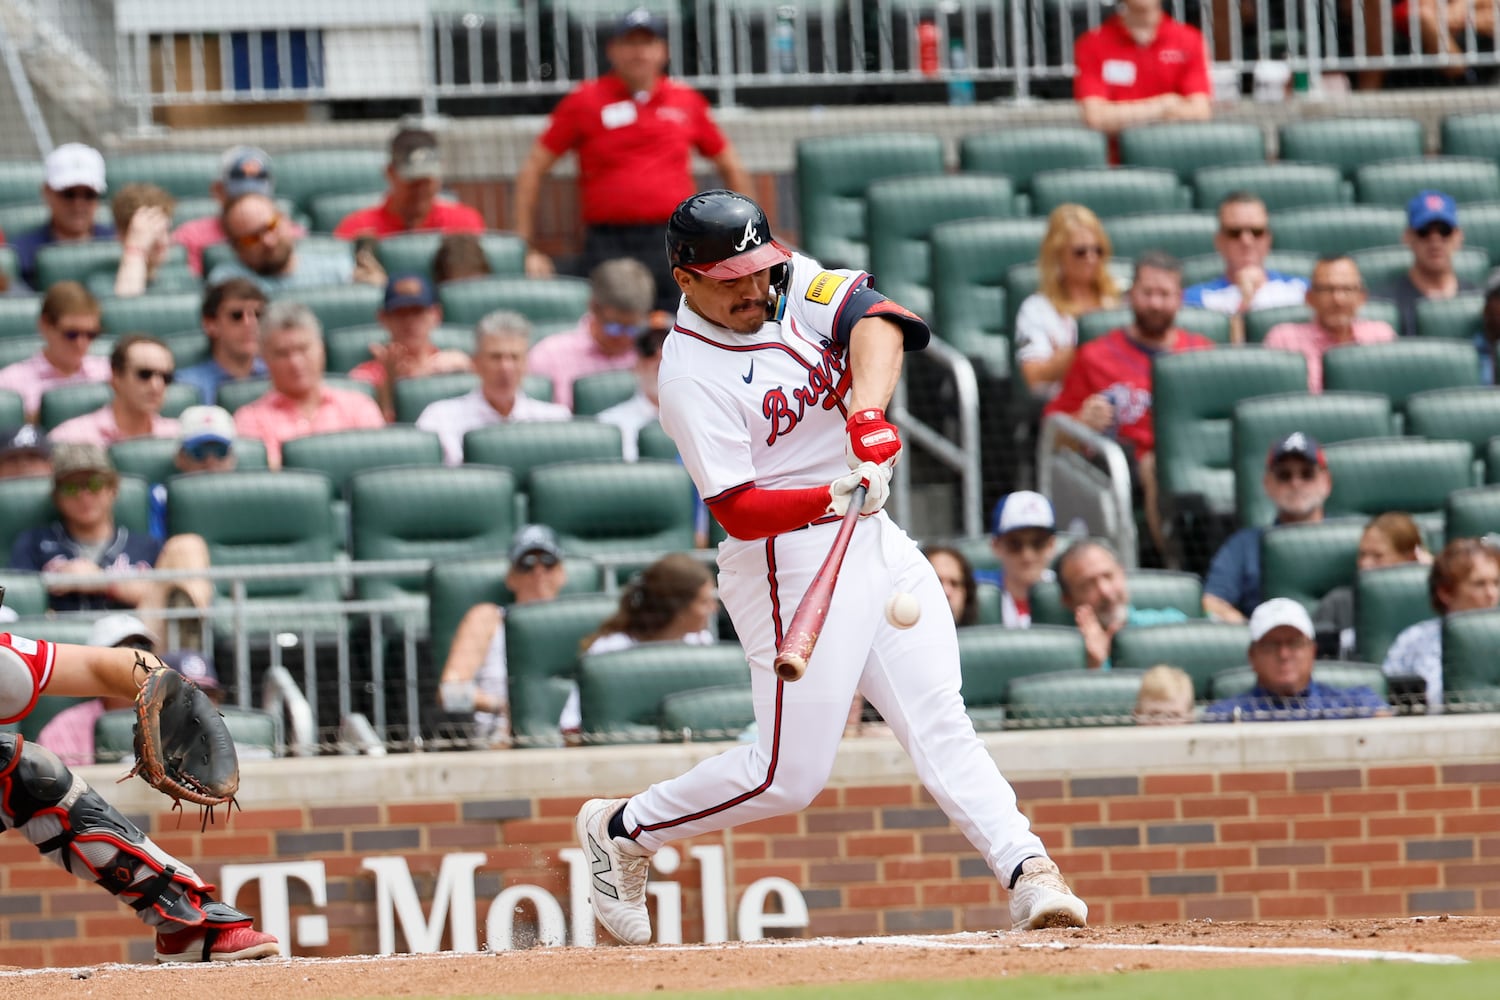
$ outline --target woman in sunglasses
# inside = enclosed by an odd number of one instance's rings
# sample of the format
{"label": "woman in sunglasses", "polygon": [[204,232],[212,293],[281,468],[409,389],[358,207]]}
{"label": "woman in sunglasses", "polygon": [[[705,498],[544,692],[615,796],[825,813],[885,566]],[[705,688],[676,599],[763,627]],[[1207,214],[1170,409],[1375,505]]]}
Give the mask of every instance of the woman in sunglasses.
{"label": "woman in sunglasses", "polygon": [[64,281],[53,284],[43,298],[38,323],[38,331],[43,343],[41,350],[31,357],[0,369],[0,388],[17,392],[21,397],[28,422],[37,422],[42,394],[50,388],[79,383],[101,383],[109,380],[111,368],[109,358],[89,354],[90,347],[102,332],[101,309],[97,300],[79,282]]}
{"label": "woman in sunglasses", "polygon": [[1023,302],[1016,318],[1016,354],[1022,373],[1035,396],[1046,400],[1054,396],[1073,359],[1077,341],[1077,317],[1089,312],[1120,306],[1120,288],[1108,269],[1112,247],[1102,224],[1091,210],[1078,204],[1062,204],[1052,211],[1039,253],[1040,288]]}

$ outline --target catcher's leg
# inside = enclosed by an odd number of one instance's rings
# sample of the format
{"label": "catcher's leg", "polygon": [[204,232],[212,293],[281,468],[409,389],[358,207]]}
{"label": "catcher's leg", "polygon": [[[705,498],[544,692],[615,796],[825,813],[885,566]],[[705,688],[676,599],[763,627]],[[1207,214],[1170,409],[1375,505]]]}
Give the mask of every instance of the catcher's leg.
{"label": "catcher's leg", "polygon": [[157,960],[207,961],[265,957],[280,952],[274,937],[254,930],[250,916],[212,898],[213,886],[203,882],[193,870],[167,854],[46,748],[27,742],[15,734],[0,734],[0,830],[18,828],[45,857],[79,877],[96,882],[135,910],[145,924],[157,928]]}

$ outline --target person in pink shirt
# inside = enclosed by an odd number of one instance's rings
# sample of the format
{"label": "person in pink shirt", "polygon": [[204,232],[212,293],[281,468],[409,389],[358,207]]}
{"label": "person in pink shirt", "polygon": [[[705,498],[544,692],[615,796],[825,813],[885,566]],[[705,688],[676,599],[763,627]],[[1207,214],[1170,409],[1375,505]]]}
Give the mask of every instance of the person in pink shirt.
{"label": "person in pink shirt", "polygon": [[403,128],[394,135],[390,147],[391,158],[386,170],[388,193],[384,202],[349,213],[335,226],[334,235],[346,239],[369,235],[379,237],[410,231],[440,231],[446,233],[479,233],[485,230],[484,220],[478,211],[466,205],[438,196],[442,186],[443,166],[437,136],[426,129]]}
{"label": "person in pink shirt", "polygon": [[68,384],[104,382],[111,376],[108,358],[88,354],[90,347],[102,332],[101,311],[98,301],[77,281],[54,282],[43,299],[37,326],[44,346],[33,356],[0,369],[0,388],[17,392],[21,397],[28,422],[36,422],[42,394],[49,389]]}
{"label": "person in pink shirt", "polygon": [[286,300],[271,303],[261,318],[260,342],[272,387],[263,396],[239,409],[234,416],[238,434],[263,440],[270,468],[281,468],[281,443],[298,437],[329,432],[380,427],[386,423],[376,402],[362,392],[334,389],[323,383],[326,360],[321,323],[307,306]]}
{"label": "person in pink shirt", "polygon": [[636,360],[635,339],[647,330],[648,319],[655,297],[654,280],[647,266],[632,258],[619,258],[601,263],[590,275],[591,299],[589,308],[575,328],[546,337],[530,349],[527,365],[532,373],[549,378],[553,384],[553,401],[571,410],[573,403],[573,382],[579,377],[609,371],[632,369]]}
{"label": "person in pink shirt", "polygon": [[1311,322],[1278,324],[1268,332],[1264,343],[1267,348],[1297,351],[1306,358],[1309,393],[1321,393],[1323,386],[1323,355],[1331,348],[1347,345],[1389,342],[1397,338],[1394,329],[1383,321],[1356,318],[1367,299],[1367,293],[1356,262],[1347,256],[1331,256],[1319,260],[1314,268],[1306,299],[1314,314]]}
{"label": "person in pink shirt", "polygon": [[175,438],[179,432],[179,421],[161,416],[167,389],[175,377],[175,367],[170,350],[159,340],[141,335],[131,335],[121,339],[113,349],[110,359],[113,399],[102,408],[62,422],[51,433],[51,441],[95,444],[105,448],[119,441],[140,437]]}
{"label": "person in pink shirt", "polygon": [[473,370],[472,360],[467,353],[457,350],[441,350],[432,341],[432,334],[442,322],[442,310],[431,282],[417,273],[392,276],[386,287],[384,303],[376,318],[391,336],[388,342],[371,344],[369,348],[372,357],[356,366],[349,373],[350,377],[375,386],[379,403],[387,420],[394,420],[394,382],[402,379]]}

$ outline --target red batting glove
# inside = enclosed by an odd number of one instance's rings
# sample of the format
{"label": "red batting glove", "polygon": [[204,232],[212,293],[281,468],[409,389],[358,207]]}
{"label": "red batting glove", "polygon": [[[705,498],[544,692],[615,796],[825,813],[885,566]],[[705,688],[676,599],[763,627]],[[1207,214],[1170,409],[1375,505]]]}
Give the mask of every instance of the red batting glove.
{"label": "red batting glove", "polygon": [[852,469],[865,461],[889,466],[894,464],[902,448],[899,432],[895,426],[886,420],[882,409],[871,408],[857,411],[851,414],[846,424],[846,460]]}

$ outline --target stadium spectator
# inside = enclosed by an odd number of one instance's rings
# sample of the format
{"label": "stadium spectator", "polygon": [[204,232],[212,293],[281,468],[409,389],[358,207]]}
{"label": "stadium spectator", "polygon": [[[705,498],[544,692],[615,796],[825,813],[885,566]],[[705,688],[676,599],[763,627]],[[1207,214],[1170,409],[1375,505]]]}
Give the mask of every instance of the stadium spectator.
{"label": "stadium spectator", "polygon": [[1210,119],[1212,90],[1205,41],[1198,30],[1175,20],[1164,12],[1161,0],[1122,0],[1116,13],[1078,39],[1075,48],[1074,98],[1080,103],[1085,124],[1112,137],[1128,127],[1162,121],[1201,120]]}
{"label": "stadium spectator", "polygon": [[[184,222],[173,231],[171,241],[185,248],[189,270],[201,276],[204,270],[203,255],[205,249],[225,242],[226,237],[222,222],[222,206],[242,195],[252,193],[274,199],[274,187],[271,158],[260,148],[240,145],[229,148],[223,155],[219,175],[211,185],[209,194],[220,204],[220,213]],[[299,238],[305,233],[301,226],[288,220],[282,220],[292,238]]]}
{"label": "stadium spectator", "polygon": [[368,254],[351,256],[348,251],[306,250],[299,246],[299,238],[273,200],[264,194],[250,192],[231,199],[224,207],[220,223],[237,259],[218,264],[208,275],[208,284],[215,285],[232,278],[245,278],[254,282],[270,297],[297,289],[346,284],[352,282],[385,285],[385,274]]}
{"label": "stadium spectator", "polygon": [[568,420],[573,415],[566,407],[530,398],[521,387],[527,371],[527,354],[531,333],[530,322],[519,313],[499,309],[483,317],[475,327],[473,362],[480,381],[479,387],[459,397],[435,401],[423,409],[416,422],[417,427],[437,434],[441,442],[446,465],[458,465],[463,463],[463,437],[471,430],[502,423],[533,421]]}
{"label": "stadium spectator", "polygon": [[1358,718],[1390,714],[1389,706],[1382,697],[1368,687],[1336,688],[1314,680],[1315,634],[1311,619],[1302,604],[1289,598],[1273,598],[1256,607],[1250,616],[1248,657],[1257,684],[1244,694],[1216,701],[1208,707],[1203,718],[1208,722],[1250,721],[1287,721],[1335,718]]}
{"label": "stadium spectator", "polygon": [[1206,308],[1230,316],[1234,343],[1244,342],[1243,316],[1250,311],[1299,304],[1305,302],[1309,283],[1299,276],[1266,269],[1265,263],[1272,248],[1273,238],[1266,204],[1257,196],[1247,191],[1234,191],[1222,198],[1217,209],[1218,223],[1213,245],[1224,263],[1224,273],[1218,278],[1189,287],[1184,294],[1184,305]]}
{"label": "stadium spectator", "polygon": [[478,238],[471,233],[446,234],[440,242],[431,265],[434,284],[440,286],[451,282],[486,276],[492,273],[490,263]]}
{"label": "stadium spectator", "polygon": [[[1275,443],[1268,453],[1261,485],[1264,493],[1275,508],[1275,525],[1311,523],[1323,520],[1325,504],[1331,492],[1332,482],[1321,447],[1315,439],[1302,432],[1294,432]],[[1210,617],[1229,622],[1243,622],[1261,603],[1261,542],[1265,526],[1251,525],[1240,529],[1226,539],[1214,556],[1204,581],[1203,611]]]}
{"label": "stadium spectator", "polygon": [[1053,397],[1074,358],[1077,342],[1077,317],[1096,310],[1115,308],[1120,304],[1120,290],[1108,267],[1112,252],[1111,242],[1099,218],[1085,206],[1065,203],[1052,210],[1039,252],[1039,290],[1023,300],[1015,320],[1016,356],[1032,395],[1045,399]]}
{"label": "stadium spectator", "polygon": [[[58,444],[53,453],[53,502],[58,518],[47,525],[24,530],[14,542],[9,565],[14,569],[69,575],[77,580],[49,586],[49,607],[54,611],[99,611],[136,609],[150,625],[152,612],[168,606],[208,607],[212,600],[213,586],[206,578],[170,583],[125,578],[106,581],[100,578],[104,572],[151,568],[178,570],[206,569],[209,564],[208,548],[200,536],[179,534],[162,543],[116,523],[113,508],[118,495],[119,477],[103,448],[94,444]],[[195,631],[185,623],[184,632]],[[185,636],[183,645],[194,644]]]}
{"label": "stadium spectator", "polygon": [[634,369],[637,385],[636,392],[628,399],[605,409],[597,414],[597,421],[614,425],[621,430],[623,459],[632,462],[638,460],[638,438],[641,430],[659,418],[657,387],[662,345],[672,327],[673,316],[665,311],[652,312],[646,330],[635,338],[636,359]]}
{"label": "stadium spectator", "polygon": [[979,615],[976,574],[965,554],[956,547],[945,545],[929,545],[923,547],[923,551],[942,585],[957,627],[963,627],[979,624]]}
{"label": "stadium spectator", "polygon": [[1278,324],[1269,331],[1265,340],[1265,347],[1300,352],[1306,360],[1309,392],[1321,393],[1323,385],[1322,356],[1331,348],[1349,345],[1388,342],[1395,339],[1396,332],[1384,321],[1357,318],[1357,314],[1367,300],[1367,294],[1357,264],[1348,256],[1338,255],[1320,259],[1315,266],[1306,299],[1314,314],[1311,322],[1291,322]]}
{"label": "stadium spectator", "polygon": [[1195,718],[1195,688],[1192,678],[1181,668],[1159,663],[1143,673],[1132,716],[1135,725],[1173,725],[1193,722]]}
{"label": "stadium spectator", "polygon": [[1500,342],[1500,269],[1490,275],[1485,284],[1480,328],[1474,335],[1474,342],[1480,359],[1481,381],[1484,385],[1496,385],[1495,369],[1496,344]]}
{"label": "stadium spectator", "polygon": [[111,204],[115,228],[122,246],[121,259],[112,286],[115,297],[125,298],[142,295],[155,283],[158,272],[169,251],[172,218],[176,203],[170,194],[156,185],[147,183],[126,184],[114,197]]}
{"label": "stadium spectator", "polygon": [[[89,765],[95,763],[95,722],[107,711],[131,708],[135,700],[123,696],[105,695],[77,703],[59,712],[37,732],[36,742],[54,753],[69,766]],[[93,622],[86,644],[93,647],[134,649],[154,653],[159,640],[136,615],[121,612],[101,616]]]}
{"label": "stadium spectator", "polygon": [[386,168],[388,191],[383,203],[352,212],[337,224],[333,234],[346,240],[362,236],[382,237],[404,232],[437,230],[447,233],[477,233],[485,230],[484,220],[474,208],[439,196],[443,179],[443,164],[437,137],[427,129],[401,128],[390,142],[390,161]]}
{"label": "stadium spectator", "polygon": [[1410,39],[1412,0],[1397,0],[1391,6],[1391,22],[1396,32],[1408,38],[1412,49],[1418,53],[1448,57],[1438,69],[1446,76],[1456,80],[1467,78],[1477,81],[1472,70],[1462,58],[1467,49],[1466,40],[1471,30],[1481,52],[1492,51],[1496,30],[1496,12],[1492,4],[1467,0],[1415,0],[1419,39]]}
{"label": "stadium spectator", "polygon": [[1182,266],[1174,257],[1158,251],[1146,251],[1137,258],[1128,299],[1133,319],[1129,328],[1117,329],[1079,349],[1057,396],[1045,407],[1045,414],[1060,413],[1071,415],[1095,431],[1116,438],[1134,465],[1132,481],[1139,484],[1150,532],[1158,552],[1166,551],[1157,504],[1152,407],[1152,360],[1159,354],[1209,349],[1214,343],[1202,335],[1174,327],[1182,299]]}
{"label": "stadium spectator", "polygon": [[751,180],[733,146],[719,130],[702,95],[664,75],[669,56],[665,21],[648,9],[639,8],[623,15],[605,49],[611,72],[581,84],[559,102],[516,177],[514,231],[528,242],[526,272],[535,278],[552,273],[555,265],[537,246],[535,225],[541,181],[558,159],[572,151],[577,151],[580,208],[585,230],[580,274],[589,274],[604,261],[631,256],[646,265],[654,276],[656,308],[674,310],[680,295],[663,252],[666,222],[677,205],[699,188],[692,175],[693,149],[714,163],[726,187],[748,193]]}
{"label": "stadium spectator", "polygon": [[0,429],[0,480],[36,476],[50,476],[52,447],[46,433],[34,424],[23,424]]}
{"label": "stadium spectator", "polygon": [[370,344],[371,358],[355,366],[349,373],[350,378],[374,385],[382,411],[388,421],[395,418],[394,385],[397,380],[472,370],[473,364],[468,354],[457,350],[443,350],[433,343],[432,334],[442,322],[442,311],[432,284],[422,275],[405,274],[392,277],[386,287],[382,307],[377,314],[378,321],[390,336],[389,342]]}
{"label": "stadium spectator", "polygon": [[1410,626],[1400,633],[1389,648],[1381,670],[1389,677],[1417,676],[1425,682],[1426,705],[1429,713],[1442,712],[1445,703],[1444,682],[1442,666],[1442,622],[1447,615],[1458,612],[1494,608],[1500,604],[1500,551],[1486,540],[1462,537],[1449,542],[1433,562],[1429,580],[1429,598],[1437,616]]}
{"label": "stadium spectator", "polygon": [[38,320],[38,331],[43,343],[38,354],[0,369],[0,387],[20,394],[27,422],[37,422],[42,393],[57,386],[108,381],[110,374],[109,358],[88,353],[93,343],[102,333],[101,309],[97,300],[79,283],[72,281],[55,282],[43,297]]}
{"label": "stadium spectator", "polygon": [[1074,614],[1074,621],[1084,637],[1088,669],[1108,669],[1111,644],[1115,635],[1124,627],[1143,627],[1187,621],[1187,615],[1177,608],[1137,608],[1132,605],[1125,570],[1113,550],[1100,541],[1083,540],[1069,547],[1057,561],[1056,572],[1064,606]]}
{"label": "stadium spectator", "polygon": [[1460,278],[1453,268],[1454,257],[1464,244],[1456,202],[1447,194],[1433,190],[1423,190],[1413,197],[1407,205],[1408,226],[1403,234],[1403,242],[1412,250],[1413,262],[1407,272],[1376,291],[1376,297],[1393,301],[1399,310],[1401,335],[1416,336],[1416,311],[1418,301],[1450,299],[1463,292],[1476,290],[1473,284]]}
{"label": "stadium spectator", "polygon": [[40,291],[36,268],[38,251],[43,247],[60,243],[74,243],[114,238],[114,228],[94,221],[99,202],[106,189],[106,175],[104,159],[98,150],[80,143],[66,143],[53,149],[44,159],[44,184],[41,193],[49,211],[49,220],[31,231],[8,234],[8,242],[16,253],[18,275],[29,287]]}
{"label": "stadium spectator", "polygon": [[635,341],[646,329],[653,302],[654,288],[650,270],[637,260],[627,257],[606,261],[595,268],[590,276],[590,307],[574,328],[545,337],[530,350],[528,362],[531,373],[551,379],[553,386],[553,401],[571,410],[573,382],[580,377],[601,372],[629,369],[636,363]]}
{"label": "stadium spectator", "polygon": [[265,377],[267,370],[259,347],[260,319],[267,303],[267,296],[256,283],[244,278],[231,278],[208,289],[204,296],[200,313],[201,328],[210,345],[210,357],[178,371],[178,380],[198,390],[202,402],[207,405],[216,404],[218,391],[225,383]]}
{"label": "stadium spectator", "polygon": [[271,387],[263,396],[239,408],[235,415],[236,431],[242,436],[259,438],[266,446],[268,464],[273,470],[281,467],[281,446],[285,441],[312,434],[380,427],[386,424],[377,403],[362,392],[332,388],[324,383],[326,358],[320,321],[309,308],[293,301],[272,302],[260,320],[260,349],[267,366]]}
{"label": "stadium spectator", "polygon": [[[196,405],[185,408],[179,420],[178,447],[173,460],[174,469],[181,473],[233,471],[236,467],[238,456],[234,450],[235,428],[233,417],[225,410],[217,406]],[[153,538],[162,541],[167,537],[166,511],[168,494],[165,483],[151,484],[149,496],[150,527]]]}
{"label": "stadium spectator", "polygon": [[[1402,512],[1387,512],[1370,520],[1363,530],[1357,551],[1356,565],[1358,571],[1412,563],[1432,564],[1432,556],[1424,546],[1420,529],[1410,515]],[[1325,594],[1313,614],[1320,654],[1352,658],[1356,649],[1354,587],[1342,584]]]}
{"label": "stadium spectator", "polygon": [[1047,497],[1032,491],[1016,491],[1002,498],[996,505],[993,515],[993,531],[988,543],[1002,566],[999,571],[977,573],[978,580],[999,586],[1002,596],[1002,622],[1006,627],[1025,628],[1031,624],[1030,591],[1039,582],[1055,578],[1050,566],[1056,546],[1054,509]]}
{"label": "stadium spectator", "polygon": [[[440,680],[439,704],[446,713],[472,716],[475,740],[489,747],[510,747],[512,739],[505,640],[505,610],[498,604],[484,602],[471,607],[462,618],[454,634]],[[541,524],[527,524],[517,529],[510,543],[505,585],[514,597],[514,605],[555,600],[567,583],[567,573],[560,544],[553,529]]]}
{"label": "stadium spectator", "polygon": [[51,437],[54,442],[88,443],[106,447],[120,441],[138,437],[176,437],[179,422],[161,415],[167,389],[175,378],[175,365],[170,350],[160,340],[140,335],[128,335],[116,343],[110,355],[112,400],[98,409],[66,420],[52,430]]}

